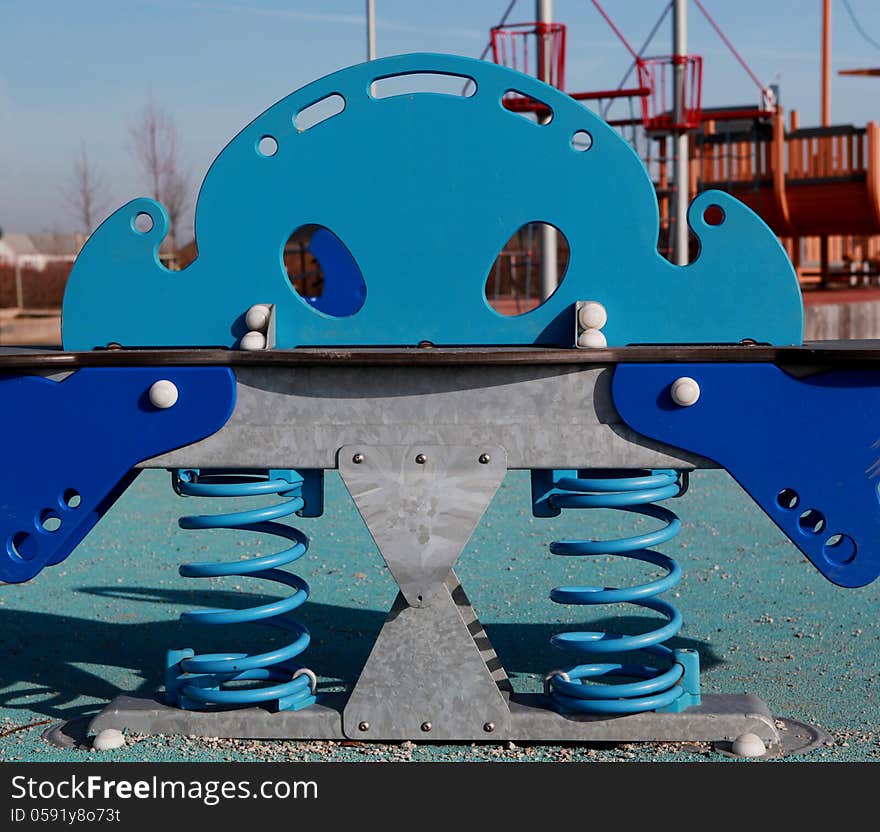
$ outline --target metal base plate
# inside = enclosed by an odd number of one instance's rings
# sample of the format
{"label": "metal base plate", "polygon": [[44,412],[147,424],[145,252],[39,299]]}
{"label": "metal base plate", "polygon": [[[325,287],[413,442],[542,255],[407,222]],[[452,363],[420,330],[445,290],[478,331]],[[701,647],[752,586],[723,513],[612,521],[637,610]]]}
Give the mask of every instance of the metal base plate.
{"label": "metal base plate", "polygon": [[[538,743],[577,742],[713,742],[723,754],[737,736],[749,732],[757,734],[768,747],[768,757],[805,753],[831,740],[821,729],[791,720],[774,720],[766,704],[758,698],[747,694],[728,695],[704,694],[702,705],[677,714],[651,712],[620,717],[566,716],[544,707],[539,694],[515,694],[510,697],[510,730],[474,736],[473,740],[494,742],[511,740]],[[297,712],[271,712],[257,708],[211,712],[184,711],[164,704],[157,699],[121,696],[112,701],[88,726],[89,735],[110,727],[148,735],[156,734],[258,739],[346,739],[342,726],[342,714],[347,694],[324,694],[319,704]],[[426,741],[425,734],[418,732],[410,739]]]}
{"label": "metal base plate", "polygon": [[345,739],[342,729],[342,710],[348,694],[323,694],[319,703],[298,711],[284,711],[274,712],[256,707],[219,711],[188,711],[167,705],[158,698],[142,698],[122,695],[112,700],[90,723],[88,733],[93,735],[107,728],[125,729],[131,732],[149,735],[155,734],[252,739]]}
{"label": "metal base plate", "polygon": [[542,742],[623,742],[732,741],[743,733],[755,733],[769,746],[779,745],[779,735],[768,707],[761,699],[748,694],[730,695],[703,695],[702,704],[679,713],[648,712],[623,716],[564,715],[546,707],[540,694],[515,695],[510,700],[512,739]]}

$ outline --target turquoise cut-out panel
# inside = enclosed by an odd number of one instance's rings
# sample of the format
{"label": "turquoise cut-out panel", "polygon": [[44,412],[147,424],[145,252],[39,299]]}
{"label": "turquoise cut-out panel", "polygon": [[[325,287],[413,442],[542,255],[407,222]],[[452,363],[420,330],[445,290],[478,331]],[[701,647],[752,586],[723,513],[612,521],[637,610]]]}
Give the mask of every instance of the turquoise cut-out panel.
{"label": "turquoise cut-out panel", "polygon": [[[116,342],[126,346],[235,346],[245,331],[244,312],[256,302],[276,305],[276,348],[310,345],[413,345],[426,340],[439,345],[574,345],[573,304],[578,300],[599,300],[609,312],[605,333],[609,345],[755,341],[782,344],[801,343],[803,311],[797,280],[788,258],[770,229],[750,210],[724,192],[701,193],[690,207],[690,224],[701,245],[698,258],[685,268],[672,265],[657,253],[658,213],[655,193],[646,169],[624,140],[593,113],[561,92],[530,77],[496,65],[448,55],[410,54],[350,67],[308,85],[272,106],[235,137],[212,164],[199,193],[196,216],[197,260],[182,272],[167,271],[156,256],[169,224],[163,208],[150,199],[136,199],[116,211],[94,233],[75,263],[63,305],[63,344],[67,350],[92,349]],[[548,222],[564,233],[570,248],[569,266],[558,291],[539,308],[512,318],[498,314],[486,303],[485,284],[495,257],[515,231],[528,222]],[[363,277],[367,296],[356,313],[342,318],[325,315],[295,294],[283,267],[282,248],[293,230],[310,223],[328,229],[341,241]],[[471,96],[416,92],[375,99],[369,90],[376,79],[415,73],[438,73],[473,79],[477,90]],[[512,89],[544,102],[554,114],[549,124],[538,124],[502,107],[502,96]],[[333,94],[345,99],[342,111],[300,132],[293,122],[302,110]],[[715,227],[703,221],[706,206],[720,205],[724,221]],[[571,141],[578,130],[593,137],[589,150],[579,150]],[[142,234],[134,222],[140,212],[152,217],[152,229]]]}

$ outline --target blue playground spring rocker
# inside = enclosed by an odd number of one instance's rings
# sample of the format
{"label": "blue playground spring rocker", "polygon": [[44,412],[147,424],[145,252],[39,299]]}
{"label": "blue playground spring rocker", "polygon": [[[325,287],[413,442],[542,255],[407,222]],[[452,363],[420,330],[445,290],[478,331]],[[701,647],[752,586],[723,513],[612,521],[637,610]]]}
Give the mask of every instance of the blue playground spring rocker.
{"label": "blue playground spring rocker", "polygon": [[[821,740],[821,731],[788,719],[782,732],[766,704],[752,695],[701,695],[698,653],[667,646],[682,628],[682,616],[667,599],[683,567],[657,550],[682,530],[668,503],[684,492],[692,469],[724,467],[824,577],[842,587],[865,586],[880,573],[880,515],[875,418],[880,409],[880,348],[803,345],[803,309],[796,275],[773,233],[752,211],[724,192],[704,191],[690,205],[689,219],[700,253],[688,266],[674,266],[657,253],[658,208],[650,177],[630,147],[601,119],[557,89],[507,68],[450,55],[409,54],[353,66],[316,81],[276,103],[242,130],[215,159],[200,190],[195,217],[199,257],[183,271],[168,271],[157,258],[169,221],[161,204],[136,198],[113,213],[88,240],[72,271],[63,303],[63,350],[0,352],[5,471],[0,513],[0,580],[19,583],[66,559],[143,468],[168,469],[178,495],[269,498],[265,507],[181,518],[183,529],[241,528],[279,539],[277,553],[183,565],[184,577],[247,576],[273,584],[284,596],[256,607],[186,612],[185,621],[222,631],[255,621],[287,632],[283,646],[260,653],[169,651],[165,690],[153,698],[119,697],[95,717],[90,727],[217,736],[450,740],[595,741],[709,740],[776,754],[802,751]],[[661,576],[632,587],[561,586],[549,594],[558,605],[626,604],[647,611],[651,629],[636,635],[587,629],[553,636],[565,666],[547,669],[543,694],[515,692],[453,568],[507,470],[530,470],[534,516],[607,507],[647,519],[632,534],[615,540],[563,539],[549,545],[558,557],[626,557],[654,566]],[[321,516],[325,471],[337,469],[401,591],[360,675],[345,692],[322,693],[306,660],[310,634],[295,618],[310,586],[290,570],[310,544],[288,519]],[[568,269],[555,293],[529,312],[502,316],[486,300],[486,280],[498,251],[518,228],[537,221],[558,228],[570,245]],[[292,286],[283,265],[284,241],[306,225],[316,227],[309,248],[326,274],[323,294],[305,299]],[[376,97],[375,82],[404,75],[416,88],[425,72],[467,81],[465,96],[419,91]],[[552,116],[541,124],[503,106],[510,92],[538,100]],[[300,130],[301,115],[332,97],[343,99],[339,111]],[[847,431],[828,429],[844,412]],[[505,175],[527,163],[527,179]]]}

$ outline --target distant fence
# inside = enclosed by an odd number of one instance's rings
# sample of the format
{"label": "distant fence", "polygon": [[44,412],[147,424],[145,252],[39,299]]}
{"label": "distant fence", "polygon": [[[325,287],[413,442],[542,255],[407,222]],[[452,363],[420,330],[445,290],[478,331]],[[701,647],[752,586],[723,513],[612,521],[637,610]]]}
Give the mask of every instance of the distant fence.
{"label": "distant fence", "polygon": [[21,298],[17,297],[19,293],[16,277],[16,267],[8,264],[0,264],[0,308],[20,307],[27,310],[48,310],[61,308],[65,288],[72,266],[70,261],[49,262],[42,271],[25,265],[18,268],[21,286]]}

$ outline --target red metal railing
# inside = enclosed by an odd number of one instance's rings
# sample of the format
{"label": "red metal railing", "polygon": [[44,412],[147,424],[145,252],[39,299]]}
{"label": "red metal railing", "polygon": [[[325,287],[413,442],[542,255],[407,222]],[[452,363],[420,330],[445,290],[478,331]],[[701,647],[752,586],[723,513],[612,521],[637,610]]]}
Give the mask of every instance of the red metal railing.
{"label": "red metal railing", "polygon": [[511,68],[527,74],[533,74],[547,83],[560,89],[564,89],[566,28],[564,24],[555,23],[528,22],[499,26],[491,28],[491,37],[493,61],[497,64]]}
{"label": "red metal railing", "polygon": [[[689,55],[685,56],[667,56],[637,59],[637,67],[640,86],[651,91],[642,98],[642,125],[649,130],[683,130],[698,128],[701,122],[702,56]],[[675,70],[678,65],[683,68],[682,104],[680,113],[676,113],[673,106],[674,98]]]}
{"label": "red metal railing", "polygon": [[[606,100],[637,97],[641,99],[641,123],[648,130],[685,130],[699,127],[701,121],[702,57],[693,56],[667,56],[635,59],[639,82],[637,87],[603,91],[570,93],[576,100]],[[490,31],[493,62],[527,74],[531,74],[564,91],[566,34],[566,26],[560,23],[529,22],[496,26]],[[545,104],[515,91],[511,91],[504,96],[504,105],[510,110],[534,112],[540,116],[547,108]],[[683,100],[680,114],[674,111],[675,66],[683,67]]]}

